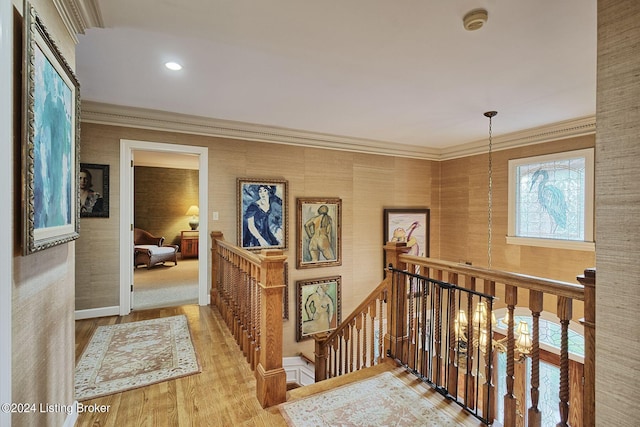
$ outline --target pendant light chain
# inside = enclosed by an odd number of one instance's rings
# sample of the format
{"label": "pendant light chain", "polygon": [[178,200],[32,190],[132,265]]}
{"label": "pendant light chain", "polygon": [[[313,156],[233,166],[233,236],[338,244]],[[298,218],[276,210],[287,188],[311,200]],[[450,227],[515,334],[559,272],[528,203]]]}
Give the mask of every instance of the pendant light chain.
{"label": "pendant light chain", "polygon": [[489,138],[488,161],[488,249],[488,268],[491,269],[492,263],[492,166],[492,118],[498,113],[495,111],[484,112],[484,115],[489,118]]}

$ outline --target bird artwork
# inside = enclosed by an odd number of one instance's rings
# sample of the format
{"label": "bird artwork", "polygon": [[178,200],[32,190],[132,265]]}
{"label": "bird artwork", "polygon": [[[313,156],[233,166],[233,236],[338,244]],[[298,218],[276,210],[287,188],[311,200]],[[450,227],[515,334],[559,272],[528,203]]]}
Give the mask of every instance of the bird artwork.
{"label": "bird artwork", "polygon": [[414,255],[420,255],[420,246],[415,236],[412,236],[414,230],[420,226],[419,222],[415,221],[406,230],[400,227],[395,229],[391,241],[407,242],[407,247],[411,249],[407,254]]}
{"label": "bird artwork", "polygon": [[567,221],[567,207],[564,194],[562,190],[553,185],[548,183],[549,179],[549,175],[547,171],[543,169],[539,169],[532,175],[530,187],[531,192],[535,184],[539,181],[537,189],[537,200],[545,212],[549,214],[553,223],[552,230],[554,234],[557,228],[566,229]]}

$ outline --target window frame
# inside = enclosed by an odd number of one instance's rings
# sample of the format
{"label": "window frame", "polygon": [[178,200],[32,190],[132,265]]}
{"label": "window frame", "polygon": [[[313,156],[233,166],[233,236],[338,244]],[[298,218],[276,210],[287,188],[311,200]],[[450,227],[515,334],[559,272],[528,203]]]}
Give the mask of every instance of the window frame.
{"label": "window frame", "polygon": [[[594,228],[594,191],[595,159],[594,148],[582,149],[522,158],[508,160],[508,233],[506,237],[507,244],[588,251],[595,251]],[[528,164],[571,159],[578,157],[585,157],[585,196],[584,240],[573,240],[516,236],[516,206],[517,188],[516,177],[517,167]]]}

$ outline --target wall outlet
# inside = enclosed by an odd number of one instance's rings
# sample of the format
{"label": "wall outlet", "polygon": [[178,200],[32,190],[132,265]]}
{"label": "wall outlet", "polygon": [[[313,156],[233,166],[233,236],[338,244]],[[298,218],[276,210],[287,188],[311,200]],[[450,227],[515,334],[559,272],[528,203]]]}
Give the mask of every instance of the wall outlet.
{"label": "wall outlet", "polygon": [[212,212],[212,219],[215,221],[219,220],[219,212]]}

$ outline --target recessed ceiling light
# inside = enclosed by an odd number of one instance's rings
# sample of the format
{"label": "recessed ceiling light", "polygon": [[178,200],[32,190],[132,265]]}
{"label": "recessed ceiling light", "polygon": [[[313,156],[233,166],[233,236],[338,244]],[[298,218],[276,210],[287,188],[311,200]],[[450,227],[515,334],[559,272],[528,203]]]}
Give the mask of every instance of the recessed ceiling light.
{"label": "recessed ceiling light", "polygon": [[165,67],[173,71],[178,71],[182,69],[182,67],[179,63],[175,62],[167,62],[166,64],[165,62]]}

